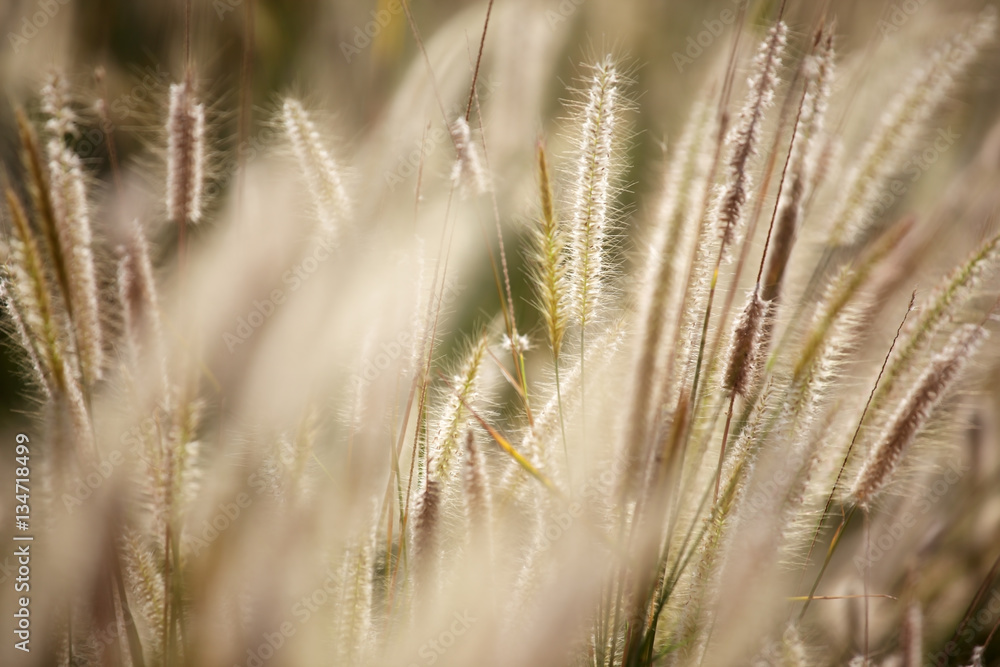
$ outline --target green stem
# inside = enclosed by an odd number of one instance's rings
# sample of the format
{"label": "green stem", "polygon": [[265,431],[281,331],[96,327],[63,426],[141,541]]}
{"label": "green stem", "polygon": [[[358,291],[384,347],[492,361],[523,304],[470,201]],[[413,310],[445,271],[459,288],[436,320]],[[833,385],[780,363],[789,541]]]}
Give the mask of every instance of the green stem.
{"label": "green stem", "polygon": [[837,530],[834,536],[821,569],[809,592],[807,599],[799,616],[800,621],[804,617],[814,596],[820,582],[832,558],[834,552],[848,524],[856,511],[857,506],[854,506],[846,515]]}

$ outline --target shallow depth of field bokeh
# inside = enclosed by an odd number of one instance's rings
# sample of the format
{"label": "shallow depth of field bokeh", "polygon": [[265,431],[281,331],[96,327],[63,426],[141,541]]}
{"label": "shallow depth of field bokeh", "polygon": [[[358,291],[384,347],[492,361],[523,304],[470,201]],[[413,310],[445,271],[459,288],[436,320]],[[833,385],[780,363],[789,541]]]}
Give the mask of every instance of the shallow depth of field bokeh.
{"label": "shallow depth of field bokeh", "polygon": [[[4,0],[0,7],[0,299],[0,665],[900,665],[1000,665],[1000,611],[1000,102],[998,3],[979,0],[704,0],[412,0]],[[19,503],[30,505],[30,653],[18,649],[17,544]],[[15,477],[18,432],[30,438],[30,501],[16,500]]]}

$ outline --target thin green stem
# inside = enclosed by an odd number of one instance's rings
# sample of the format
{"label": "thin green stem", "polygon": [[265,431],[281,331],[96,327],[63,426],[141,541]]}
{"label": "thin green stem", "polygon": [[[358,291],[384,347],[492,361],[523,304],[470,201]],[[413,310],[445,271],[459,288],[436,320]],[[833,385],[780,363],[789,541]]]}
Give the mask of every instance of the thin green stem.
{"label": "thin green stem", "polygon": [[858,506],[853,506],[845,516],[837,530],[832,540],[823,564],[811,588],[802,610],[799,616],[799,621],[804,617],[814,597],[819,584],[828,567],[837,546],[845,530],[856,510]]}

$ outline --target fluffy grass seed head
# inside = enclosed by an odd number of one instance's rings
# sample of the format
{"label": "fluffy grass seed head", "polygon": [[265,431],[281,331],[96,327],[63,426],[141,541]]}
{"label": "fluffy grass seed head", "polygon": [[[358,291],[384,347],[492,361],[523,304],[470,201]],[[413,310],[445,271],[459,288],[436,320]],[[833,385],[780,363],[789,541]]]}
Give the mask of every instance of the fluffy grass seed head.
{"label": "fluffy grass seed head", "polygon": [[466,513],[471,528],[475,531],[490,524],[492,512],[491,508],[492,504],[489,480],[482,451],[476,441],[476,435],[474,430],[470,428],[466,432],[464,447],[465,451],[465,457],[463,469],[463,482]]}
{"label": "fluffy grass seed head", "polygon": [[127,530],[121,539],[121,550],[124,563],[124,576],[132,595],[134,610],[141,621],[139,631],[145,645],[151,655],[158,656],[162,653],[162,634],[159,630],[163,624],[164,600],[164,583],[163,574],[158,561],[163,557],[147,544],[144,536],[135,530]]}
{"label": "fluffy grass seed head", "polygon": [[931,416],[936,408],[954,384],[964,366],[975,353],[987,334],[985,329],[978,325],[964,325],[953,334],[947,347],[934,357],[909,394],[901,404],[864,462],[850,492],[851,500],[863,507],[869,507],[890,481],[904,454]]}
{"label": "fluffy grass seed head", "polygon": [[436,475],[436,462],[429,455],[427,465],[427,472],[422,489],[418,494],[414,509],[414,517],[412,538],[415,564],[419,576],[432,577],[435,563],[438,557],[438,536],[442,500],[442,486]]}
{"label": "fluffy grass seed head", "polygon": [[[144,334],[152,334],[156,339],[158,345],[162,345],[162,331],[159,310],[159,299],[147,240],[139,219],[134,219],[129,225],[127,243],[120,248],[119,275],[125,280],[119,287],[123,304],[128,309],[135,329],[131,331],[137,344]],[[150,327],[149,331],[144,330],[143,323]]]}
{"label": "fluffy grass seed head", "polygon": [[90,207],[86,178],[80,157],[64,143],[67,136],[77,136],[76,115],[71,106],[68,81],[60,72],[52,71],[41,91],[42,109],[46,116],[45,168],[41,163],[42,157],[38,142],[26,119],[19,118],[27,166],[34,180],[36,207],[42,220],[53,269],[63,294],[64,304],[74,329],[74,340],[84,381],[90,385],[103,376],[103,339],[100,319],[97,274],[94,257]]}
{"label": "fluffy grass seed head", "polygon": [[52,397],[46,376],[26,326],[18,304],[14,299],[9,288],[9,279],[4,275],[0,280],[0,303],[11,318],[16,339],[20,344],[26,355],[31,379],[42,391],[46,398]]}
{"label": "fluffy grass seed head", "polygon": [[973,649],[971,658],[972,662],[966,667],[983,667],[984,663],[983,661],[985,650],[985,646],[978,646]]}
{"label": "fluffy grass seed head", "polygon": [[[6,197],[13,224],[11,252],[6,269],[12,288],[11,293],[26,335],[22,340],[38,362],[47,394],[52,397],[51,407],[55,408],[53,421],[72,429],[65,432],[59,429],[53,439],[57,444],[64,443],[64,454],[88,458],[94,454],[93,429],[79,382],[76,347],[73,338],[69,333],[69,323],[50,288],[46,268],[23,206],[14,192],[7,188]],[[71,459],[65,456],[58,464],[63,465]]]}
{"label": "fluffy grass seed head", "polygon": [[[38,333],[42,327],[42,316],[36,303],[32,290],[25,290],[30,280],[25,270],[26,254],[25,242],[19,236],[20,232],[15,225],[11,242],[3,244],[3,253],[7,259],[0,278],[0,299],[14,326],[14,332],[28,359],[29,366],[36,382],[47,396],[51,395],[47,373],[47,368],[43,365],[39,354],[36,350],[36,341],[40,340]],[[18,298],[26,302],[25,306],[18,302]],[[34,238],[29,236],[28,241],[34,243]],[[49,296],[46,291],[43,297]]]}
{"label": "fluffy grass seed head", "polygon": [[332,237],[340,224],[350,216],[351,205],[343,180],[342,171],[324,142],[314,122],[298,100],[287,98],[282,102],[281,123],[301,172],[306,181],[309,193],[320,220],[321,232]]}
{"label": "fluffy grass seed head", "polygon": [[744,218],[743,211],[748,199],[752,185],[750,170],[752,157],[756,155],[766,112],[773,104],[783,54],[787,39],[787,26],[780,20],[770,30],[767,37],[760,45],[752,67],[752,74],[748,82],[748,92],[737,122],[730,132],[726,140],[728,151],[726,181],[719,192],[716,204],[716,217],[723,255],[729,258],[731,248],[738,240]]}
{"label": "fluffy grass seed head", "polygon": [[129,226],[126,242],[118,248],[118,292],[127,346],[136,364],[148,352],[158,361],[162,393],[168,406],[170,401],[170,376],[157,287],[147,239],[139,219],[134,219]]}
{"label": "fluffy grass seed head", "polygon": [[371,650],[371,641],[373,634],[373,601],[374,575],[376,570],[377,534],[378,522],[373,520],[370,524],[372,528],[364,534],[352,540],[344,555],[339,574],[336,617],[336,650],[337,664],[354,665],[366,664],[367,652]]}
{"label": "fluffy grass seed head", "polygon": [[48,393],[66,390],[67,385],[73,378],[70,369],[72,362],[72,350],[68,345],[64,332],[65,326],[55,306],[55,300],[50,288],[39,246],[31,229],[23,205],[12,190],[5,192],[12,223],[12,233],[10,241],[10,255],[5,269],[10,287],[8,293],[10,300],[16,307],[10,310],[18,314],[17,321],[22,323],[25,333],[22,341],[29,355],[38,360],[41,374]]}
{"label": "fluffy grass seed head", "polygon": [[539,224],[534,230],[533,257],[534,261],[532,273],[539,310],[545,323],[548,341],[554,357],[558,360],[569,319],[568,306],[567,265],[564,252],[566,241],[556,213],[550,173],[544,146],[540,142],[537,149],[537,165],[540,200]]}
{"label": "fluffy grass seed head", "polygon": [[753,289],[749,297],[747,303],[735,325],[727,361],[727,369],[725,375],[725,389],[740,395],[747,395],[753,384],[761,350],[761,335],[768,305],[761,297],[758,289]]}
{"label": "fluffy grass seed head", "polygon": [[198,223],[202,217],[205,156],[205,106],[197,101],[191,77],[187,77],[184,82],[171,84],[169,94],[169,104],[167,124],[168,145],[167,150],[167,215],[170,220],[179,223]]}
{"label": "fluffy grass seed head", "polygon": [[613,59],[608,56],[592,66],[585,100],[580,111],[580,126],[570,189],[571,218],[569,231],[571,303],[572,317],[583,326],[593,319],[600,299],[606,268],[606,240],[613,217],[611,209],[616,192],[618,172],[616,153],[623,107],[622,92],[622,76]]}
{"label": "fluffy grass seed head", "polygon": [[802,114],[800,121],[803,133],[796,138],[800,148],[804,171],[810,178],[816,174],[825,136],[826,122],[833,85],[837,72],[835,34],[836,22],[826,24],[818,33],[814,52],[808,56],[804,64],[807,81]]}
{"label": "fluffy grass seed head", "polygon": [[877,412],[891,399],[901,381],[916,374],[910,369],[919,369],[929,350],[929,345],[942,330],[950,324],[980,286],[986,276],[995,271],[1000,263],[1000,233],[980,245],[963,263],[959,265],[937,285],[919,309],[919,316],[905,325],[899,347],[887,366],[872,401],[873,412]]}
{"label": "fluffy grass seed head", "polygon": [[787,187],[782,188],[773,236],[770,245],[766,276],[762,288],[765,300],[771,301],[780,294],[782,281],[789,261],[805,203],[814,188],[823,146],[825,123],[836,65],[832,25],[827,25],[817,36],[815,51],[807,57],[804,67],[806,83],[794,132],[794,139],[787,169],[788,175]]}
{"label": "fluffy grass seed head", "polygon": [[77,345],[83,376],[87,384],[92,384],[102,377],[104,359],[97,277],[94,257],[90,210],[84,174],[80,158],[59,139],[53,138],[48,143],[50,182],[50,194],[54,213],[57,235],[68,283],[67,305],[75,328]]}
{"label": "fluffy grass seed head", "polygon": [[49,73],[41,90],[41,104],[42,110],[48,117],[45,124],[45,128],[53,137],[60,138],[68,135],[73,136],[78,136],[77,118],[71,107],[68,80],[59,72],[55,70]]}
{"label": "fluffy grass seed head", "polygon": [[990,7],[979,14],[969,27],[948,41],[928,58],[925,65],[916,72],[887,106],[878,126],[865,146],[861,156],[847,177],[845,194],[839,198],[830,223],[829,241],[830,245],[849,245],[864,237],[880,212],[878,200],[888,179],[900,169],[928,121],[940,107],[954,87],[957,77],[970,66],[978,54],[995,36],[997,20],[996,10]]}
{"label": "fluffy grass seed head", "polygon": [[460,453],[460,439],[470,417],[468,407],[473,405],[478,397],[481,371],[488,347],[488,337],[484,332],[471,347],[459,371],[452,379],[448,387],[444,406],[436,424],[433,438],[429,445],[428,464],[433,460],[436,466],[434,471],[437,478],[443,481],[449,480],[453,469],[451,465],[456,453]]}
{"label": "fluffy grass seed head", "polygon": [[464,116],[460,116],[451,123],[449,129],[451,138],[456,150],[456,159],[452,167],[451,178],[453,184],[466,192],[471,192],[475,194],[483,194],[489,190],[489,181],[481,160],[478,147],[473,138],[468,122]]}

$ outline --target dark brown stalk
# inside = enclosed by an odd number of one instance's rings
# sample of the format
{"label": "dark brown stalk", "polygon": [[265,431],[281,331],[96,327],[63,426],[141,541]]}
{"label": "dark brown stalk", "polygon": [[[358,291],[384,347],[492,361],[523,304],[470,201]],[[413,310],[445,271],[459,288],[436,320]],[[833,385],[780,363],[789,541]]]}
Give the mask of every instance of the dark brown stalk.
{"label": "dark brown stalk", "polygon": [[469,98],[465,114],[465,119],[467,123],[470,119],[480,67],[482,60],[487,33],[494,0],[489,0],[480,43],[472,80]]}

